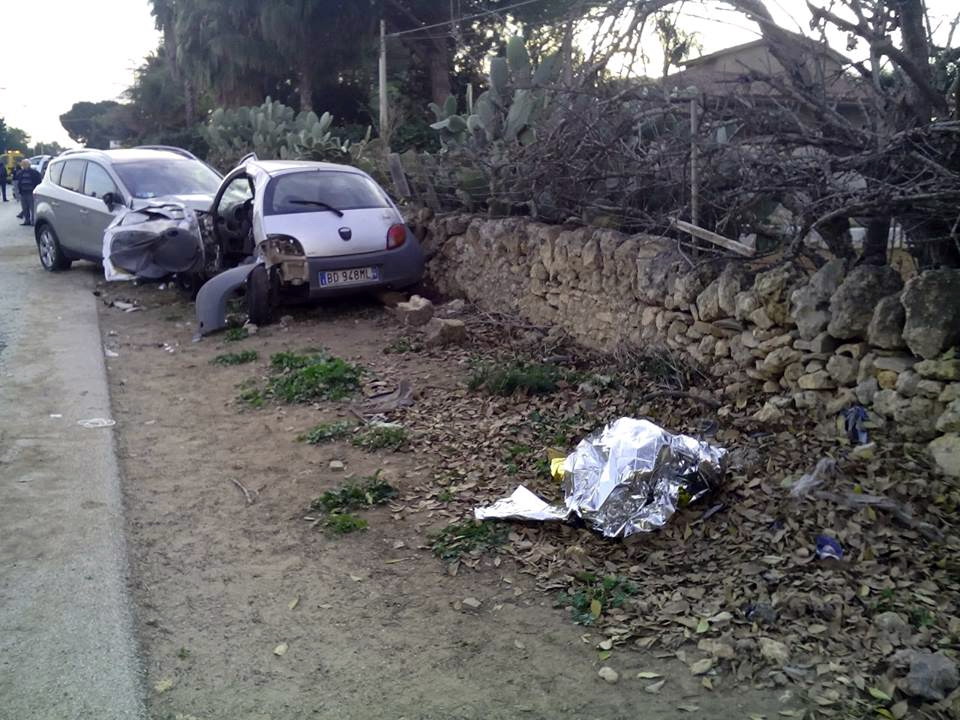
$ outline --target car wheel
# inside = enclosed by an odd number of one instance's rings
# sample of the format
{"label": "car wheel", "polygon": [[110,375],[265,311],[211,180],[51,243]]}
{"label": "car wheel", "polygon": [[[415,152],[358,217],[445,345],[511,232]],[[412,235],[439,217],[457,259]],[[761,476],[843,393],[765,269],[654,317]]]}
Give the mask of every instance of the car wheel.
{"label": "car wheel", "polygon": [[272,319],[272,303],[269,274],[263,265],[258,265],[249,275],[246,286],[246,300],[248,317],[250,322],[257,325],[265,325],[270,323]]}
{"label": "car wheel", "polygon": [[39,257],[42,265],[47,271],[54,272],[70,269],[72,262],[64,254],[54,229],[49,224],[45,223],[37,228],[36,235]]}

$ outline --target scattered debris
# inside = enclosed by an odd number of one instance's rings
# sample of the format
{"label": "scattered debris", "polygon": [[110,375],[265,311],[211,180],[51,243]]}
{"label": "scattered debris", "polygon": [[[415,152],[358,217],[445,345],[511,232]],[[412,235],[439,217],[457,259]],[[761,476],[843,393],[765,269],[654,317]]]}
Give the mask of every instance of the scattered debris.
{"label": "scattered debris", "polygon": [[844,552],[842,547],[836,539],[828,535],[822,534],[816,536],[815,540],[816,544],[816,556],[821,559],[832,559],[839,560],[843,558]]}
{"label": "scattered debris", "polygon": [[663,527],[681,504],[693,502],[719,486],[726,471],[726,451],[686,436],[674,436],[648,420],[621,418],[581,442],[563,464],[565,508],[548,506],[530,492],[517,493],[490,506],[475,509],[475,519],[564,519],[572,515],[578,516],[606,537],[626,536]]}
{"label": "scattered debris", "polygon": [[461,601],[463,605],[472,609],[477,609],[481,607],[482,603],[481,601],[473,597],[467,597]]}
{"label": "scattered debris", "polygon": [[288,649],[288,644],[284,642],[277,645],[273,650],[273,654],[279,657],[283,656],[287,653]]}
{"label": "scattered debris", "polygon": [[76,423],[82,427],[89,429],[106,428],[116,426],[116,421],[112,419],[100,418],[89,418],[91,419],[80,420]]}
{"label": "scattered debris", "polygon": [[340,472],[345,471],[345,465],[342,461],[338,460],[331,460],[328,466],[331,471]]}
{"label": "scattered debris", "polygon": [[243,493],[245,498],[248,505],[254,504],[256,497],[260,494],[256,491],[251,492],[239,481],[235,479],[232,479],[232,483],[240,489]]}
{"label": "scattered debris", "polygon": [[820,459],[812,472],[804,474],[791,486],[790,495],[794,497],[805,497],[814,489],[836,476],[837,468],[836,461],[828,457],[824,457]]}
{"label": "scattered debris", "polygon": [[414,402],[414,395],[411,383],[407,379],[402,379],[393,391],[372,396],[355,407],[358,412],[365,416],[384,414],[397,411],[398,409],[411,406]]}
{"label": "scattered debris", "polygon": [[104,354],[106,358],[112,359],[120,357],[120,354],[109,348],[105,347],[104,350]]}

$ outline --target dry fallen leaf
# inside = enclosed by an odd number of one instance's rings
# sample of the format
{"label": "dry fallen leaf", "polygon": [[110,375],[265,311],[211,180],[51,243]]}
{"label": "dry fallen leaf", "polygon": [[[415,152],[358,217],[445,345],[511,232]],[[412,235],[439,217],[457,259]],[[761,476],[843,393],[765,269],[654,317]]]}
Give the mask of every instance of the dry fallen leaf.
{"label": "dry fallen leaf", "polygon": [[660,678],[663,676],[658,673],[650,671],[641,671],[637,674],[637,678],[644,679],[651,679]]}
{"label": "dry fallen leaf", "polygon": [[300,601],[300,597],[296,596],[289,602],[288,607],[290,611],[294,610],[298,606]]}
{"label": "dry fallen leaf", "polygon": [[656,694],[660,692],[660,691],[666,683],[666,679],[662,679],[657,682],[644,687],[644,691],[652,694]]}

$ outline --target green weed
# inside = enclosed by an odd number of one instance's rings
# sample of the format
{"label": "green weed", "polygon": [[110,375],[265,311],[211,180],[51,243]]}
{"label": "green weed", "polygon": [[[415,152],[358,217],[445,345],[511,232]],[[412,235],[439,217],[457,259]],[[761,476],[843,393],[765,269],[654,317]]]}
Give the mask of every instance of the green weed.
{"label": "green weed", "polygon": [[256,361],[259,357],[257,352],[252,350],[248,350],[236,353],[227,353],[218,355],[210,361],[212,364],[224,366],[232,366],[244,364]]}
{"label": "green weed", "polygon": [[365,478],[361,485],[346,485],[334,490],[328,491],[312,502],[310,507],[311,511],[319,511],[331,514],[343,513],[385,503],[397,494],[396,489],[384,481],[379,479],[379,471],[372,476]]}
{"label": "green weed", "polygon": [[187,660],[190,656],[190,652],[187,648],[182,647],[178,650],[177,655],[178,659],[183,660]]}
{"label": "green weed", "polygon": [[622,607],[632,595],[636,594],[638,589],[632,582],[616,575],[600,576],[587,572],[580,572],[575,575],[580,587],[572,593],[562,593],[557,600],[557,606],[572,608],[573,622],[583,625],[593,625],[605,610]]}
{"label": "green weed", "polygon": [[431,546],[435,555],[444,560],[454,560],[466,554],[488,552],[505,543],[507,539],[507,531],[505,526],[499,523],[466,521],[452,524],[430,537]]}
{"label": "green weed", "polygon": [[383,349],[384,354],[395,354],[418,353],[424,349],[422,342],[406,337],[398,337]]}
{"label": "green weed", "polygon": [[352,394],[358,389],[362,368],[352,365],[341,359],[322,353],[311,355],[300,355],[288,352],[282,352],[271,356],[271,368],[277,373],[269,381],[269,391],[272,396],[286,403],[301,403],[321,399],[340,400]]}
{"label": "green weed", "polygon": [[233,327],[226,330],[224,334],[224,340],[227,342],[237,342],[246,339],[249,335],[247,328],[243,327]]}
{"label": "green weed", "polygon": [[251,388],[242,391],[238,397],[238,400],[242,403],[250,407],[258,409],[263,407],[266,401],[265,397],[262,391],[256,388]]}
{"label": "green weed", "polygon": [[408,434],[406,429],[400,426],[388,425],[373,425],[353,439],[352,443],[356,446],[368,450],[378,450],[385,449],[393,451],[397,451],[408,443]]}
{"label": "green weed", "polygon": [[315,445],[342,438],[350,434],[354,428],[354,424],[348,421],[341,421],[339,422],[321,423],[308,431],[298,436],[299,441]]}
{"label": "green weed", "polygon": [[337,512],[327,516],[323,524],[324,528],[329,532],[333,534],[342,535],[364,530],[368,528],[368,523],[365,519],[350,513],[341,513]]}
{"label": "green weed", "polygon": [[495,395],[508,396],[520,389],[530,395],[547,394],[555,391],[563,375],[559,368],[552,365],[536,363],[530,363],[514,360],[495,364],[479,363],[474,365],[468,384],[470,390],[482,390]]}

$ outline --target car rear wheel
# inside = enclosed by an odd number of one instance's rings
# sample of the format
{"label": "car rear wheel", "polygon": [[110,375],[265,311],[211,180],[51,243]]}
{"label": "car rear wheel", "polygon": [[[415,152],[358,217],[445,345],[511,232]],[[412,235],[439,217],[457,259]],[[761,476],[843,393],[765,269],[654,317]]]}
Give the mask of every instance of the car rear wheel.
{"label": "car rear wheel", "polygon": [[47,271],[54,272],[70,269],[72,262],[64,254],[56,234],[52,227],[46,223],[37,228],[36,238],[37,242],[39,257],[42,265]]}
{"label": "car rear wheel", "polygon": [[250,274],[247,280],[246,293],[246,300],[248,317],[250,322],[257,325],[266,325],[272,321],[273,309],[273,299],[271,289],[270,277],[264,265],[258,265]]}

